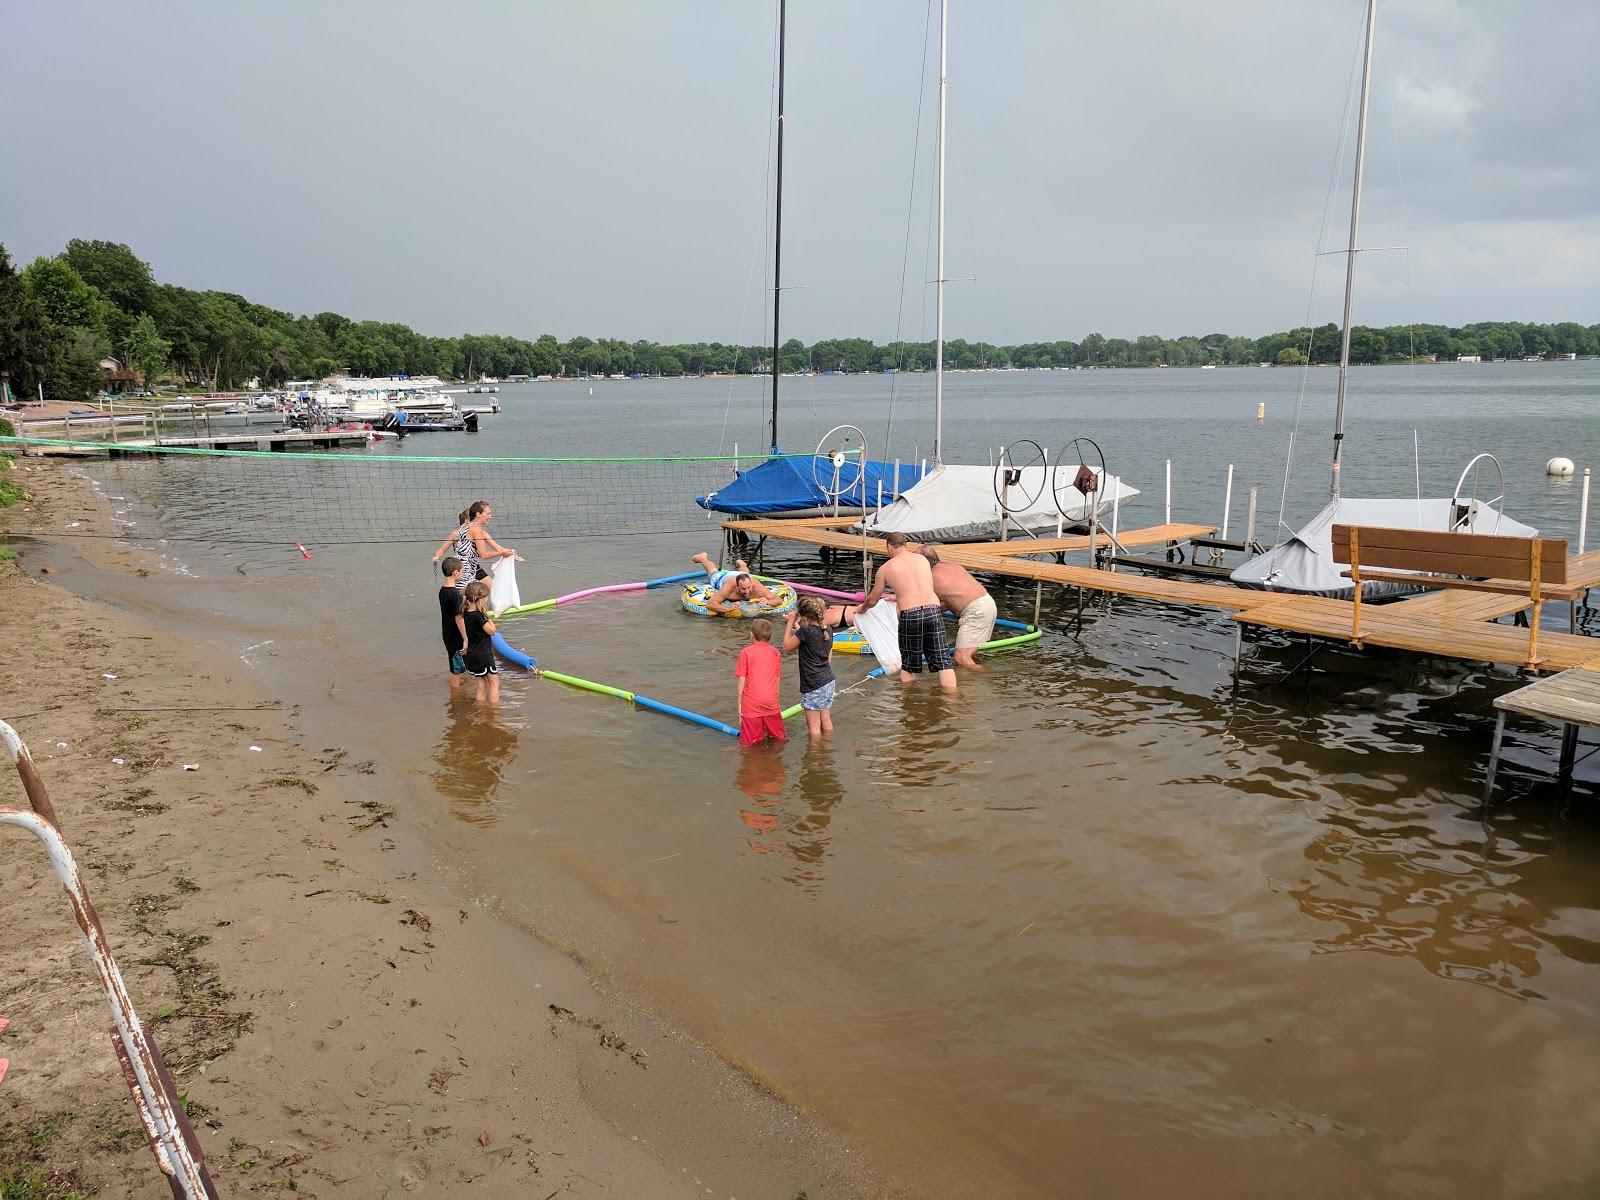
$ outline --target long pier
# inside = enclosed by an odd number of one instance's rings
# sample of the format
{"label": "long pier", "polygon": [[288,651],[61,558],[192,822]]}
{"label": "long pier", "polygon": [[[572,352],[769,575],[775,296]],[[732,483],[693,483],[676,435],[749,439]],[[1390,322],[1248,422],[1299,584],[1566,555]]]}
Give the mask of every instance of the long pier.
{"label": "long pier", "polygon": [[[1363,604],[1359,638],[1353,637],[1353,602],[1294,593],[1251,590],[1229,584],[1176,579],[1059,561],[1067,553],[1091,548],[1088,535],[1059,538],[1027,538],[938,545],[940,557],[985,574],[1034,580],[1175,605],[1227,611],[1240,627],[1268,628],[1347,645],[1374,645],[1442,658],[1525,667],[1528,649],[1527,631],[1497,621],[1532,607],[1529,597],[1439,590],[1387,604]],[[881,556],[888,551],[882,540],[844,531],[857,517],[794,519],[735,519],[722,522],[724,528],[755,536]],[[1538,670],[1557,671],[1600,662],[1600,639],[1572,634],[1542,633]],[[1212,526],[1165,524],[1118,532],[1116,543],[1123,547],[1170,545],[1211,535]],[[1591,587],[1600,587],[1600,550],[1570,558],[1565,586],[1545,588],[1545,597],[1575,601]],[[1039,561],[1030,555],[1050,555],[1058,561]]]}
{"label": "long pier", "polygon": [[24,454],[34,457],[65,457],[116,456],[160,449],[265,450],[280,452],[295,449],[314,449],[323,450],[367,446],[371,440],[364,430],[344,431],[265,430],[258,432],[239,432],[209,435],[135,438],[106,443],[75,444],[65,439],[26,445]]}

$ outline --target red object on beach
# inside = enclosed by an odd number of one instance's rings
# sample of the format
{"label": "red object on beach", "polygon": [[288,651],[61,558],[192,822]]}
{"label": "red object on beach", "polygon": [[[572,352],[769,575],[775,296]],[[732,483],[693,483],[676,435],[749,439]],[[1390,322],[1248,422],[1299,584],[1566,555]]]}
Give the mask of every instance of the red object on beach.
{"label": "red object on beach", "polygon": [[304,559],[309,560],[313,557],[312,556],[301,543],[296,542],[296,547],[302,555]]}

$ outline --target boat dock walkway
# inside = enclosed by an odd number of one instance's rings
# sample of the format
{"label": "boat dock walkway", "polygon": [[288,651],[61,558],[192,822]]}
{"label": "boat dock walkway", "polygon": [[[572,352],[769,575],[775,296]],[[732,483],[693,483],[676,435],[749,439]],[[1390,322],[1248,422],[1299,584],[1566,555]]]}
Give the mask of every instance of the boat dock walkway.
{"label": "boat dock walkway", "polygon": [[[1061,555],[1090,548],[1088,536],[939,544],[940,557],[986,574],[1035,580],[1183,606],[1212,608],[1229,612],[1242,630],[1246,626],[1269,628],[1347,645],[1388,647],[1437,657],[1524,667],[1528,652],[1528,631],[1496,620],[1532,607],[1528,596],[1438,590],[1391,603],[1362,605],[1360,639],[1352,638],[1353,602],[1301,594],[1246,589],[1229,584],[1194,581],[1029,558],[1036,554]],[[844,531],[859,518],[743,519],[723,521],[724,528],[754,535],[860,553],[887,554],[883,541]],[[1552,632],[1540,635],[1538,670],[1561,671],[1600,659],[1600,639]],[[1547,599],[1578,599],[1588,587],[1600,587],[1600,550],[1569,559],[1567,585],[1544,589]],[[1211,535],[1211,526],[1166,524],[1119,532],[1117,542],[1124,547],[1158,545]]]}
{"label": "boat dock walkway", "polygon": [[156,449],[198,449],[284,452],[293,449],[323,450],[367,446],[370,441],[367,431],[340,431],[265,430],[258,432],[238,432],[208,435],[125,439],[112,444],[102,443],[75,445],[65,440],[26,446],[25,455],[37,457],[65,457],[110,456]]}

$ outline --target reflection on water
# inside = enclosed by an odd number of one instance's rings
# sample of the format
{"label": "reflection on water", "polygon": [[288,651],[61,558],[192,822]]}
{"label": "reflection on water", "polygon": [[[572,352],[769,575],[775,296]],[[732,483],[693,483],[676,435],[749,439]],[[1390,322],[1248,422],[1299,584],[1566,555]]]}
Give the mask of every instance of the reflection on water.
{"label": "reflection on water", "polygon": [[439,794],[449,798],[451,817],[470,824],[492,827],[498,820],[497,795],[513,760],[519,741],[517,732],[507,726],[501,713],[496,708],[474,702],[469,687],[463,687],[447,700],[444,729],[433,755],[437,770],[432,774]]}

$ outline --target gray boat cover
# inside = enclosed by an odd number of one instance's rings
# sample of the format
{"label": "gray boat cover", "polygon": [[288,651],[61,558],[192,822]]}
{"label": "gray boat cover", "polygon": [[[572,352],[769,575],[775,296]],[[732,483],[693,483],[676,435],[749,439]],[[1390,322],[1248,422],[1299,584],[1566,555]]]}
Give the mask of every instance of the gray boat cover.
{"label": "gray boat cover", "polygon": [[[945,465],[933,467],[898,499],[856,526],[879,536],[897,531],[919,541],[950,542],[990,539],[998,537],[1001,507],[995,493],[995,469],[989,466]],[[1051,493],[1053,474],[1042,466],[1024,468],[1014,491],[1009,523],[1011,530],[1025,528],[1037,534],[1054,534],[1059,513]],[[1139,492],[1112,475],[1101,480],[1098,519],[1102,526],[1110,525],[1113,503],[1125,504]],[[1092,499],[1064,484],[1061,496],[1067,530],[1088,522]],[[1023,509],[1023,500],[1037,492],[1037,499]],[[1090,468],[1099,477],[1099,468]]]}
{"label": "gray boat cover", "polygon": [[[1488,505],[1442,498],[1408,499],[1342,499],[1330,502],[1316,517],[1272,549],[1240,565],[1231,574],[1232,581],[1244,587],[1347,599],[1354,595],[1354,584],[1342,575],[1350,566],[1333,561],[1332,528],[1336,523],[1372,527],[1443,531],[1453,528],[1463,531],[1519,537],[1535,537],[1538,531],[1503,515]],[[1418,585],[1371,581],[1363,583],[1363,600],[1427,589],[1427,577],[1419,575]],[[1465,522],[1456,517],[1464,505],[1468,510]]]}

